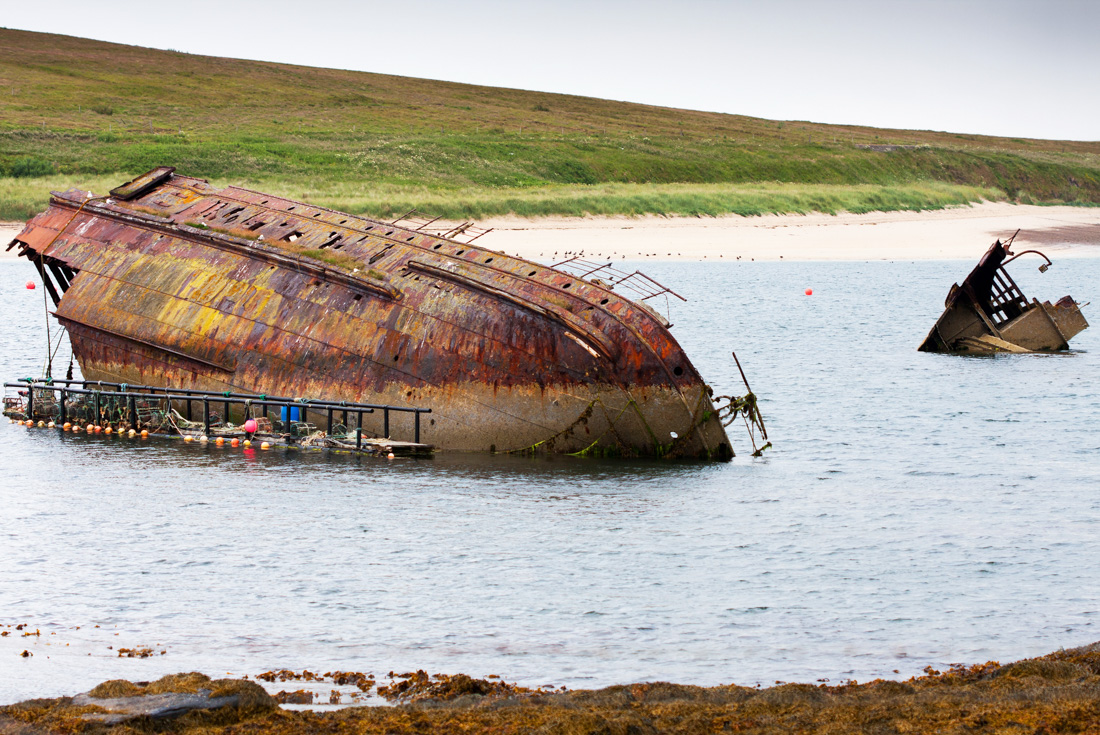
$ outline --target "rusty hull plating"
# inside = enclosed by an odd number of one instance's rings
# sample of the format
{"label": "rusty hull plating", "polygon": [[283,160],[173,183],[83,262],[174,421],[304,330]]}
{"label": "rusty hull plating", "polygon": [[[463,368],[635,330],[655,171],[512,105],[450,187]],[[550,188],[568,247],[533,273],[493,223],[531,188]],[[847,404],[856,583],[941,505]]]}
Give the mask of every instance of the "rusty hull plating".
{"label": "rusty hull plating", "polygon": [[1013,255],[1010,250],[1011,240],[1003,244],[997,239],[963,282],[952,286],[945,303],[945,310],[919,348],[923,352],[978,354],[1045,352],[1066,350],[1070,339],[1088,326],[1077,302],[1068,295],[1053,304],[1036,300],[1028,301],[1004,267],[1024,254],[1034,254],[1046,260],[1039,268],[1043,273],[1052,264],[1048,257],[1037,251],[1029,250]]}
{"label": "rusty hull plating", "polygon": [[220,189],[162,166],[112,191],[109,199],[74,190],[53,195],[48,209],[32,219],[12,244],[37,267],[56,305],[56,317],[67,329],[85,379],[212,390],[227,390],[430,407],[433,412],[423,427],[424,440],[442,449],[587,453],[728,459],[733,453],[704,382],[664,324],[647,309],[607,288],[552,268],[452,239],[235,187]]}

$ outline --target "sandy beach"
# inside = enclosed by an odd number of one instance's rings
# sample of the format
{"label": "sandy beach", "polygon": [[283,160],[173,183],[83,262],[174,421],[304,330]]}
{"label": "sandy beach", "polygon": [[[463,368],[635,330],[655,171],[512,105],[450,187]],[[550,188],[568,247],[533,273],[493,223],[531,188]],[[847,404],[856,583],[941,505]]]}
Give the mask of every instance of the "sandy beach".
{"label": "sandy beach", "polygon": [[[478,225],[494,230],[478,240],[478,245],[541,262],[554,262],[579,254],[588,259],[634,260],[655,259],[704,260],[735,259],[816,261],[823,260],[861,261],[906,259],[910,260],[977,259],[995,238],[1006,238],[1020,228],[1017,244],[1041,248],[1051,256],[1090,257],[1100,255],[1100,208],[983,203],[978,205],[923,212],[878,212],[863,214],[695,217],[503,218],[480,221]],[[0,241],[4,246],[22,230],[22,223],[0,223]],[[0,258],[11,259],[16,254],[0,250]]]}
{"label": "sandy beach", "polygon": [[495,229],[479,242],[505,252],[541,261],[560,259],[577,254],[594,259],[736,259],[817,261],[822,260],[863,261],[905,259],[914,260],[977,259],[995,238],[1007,238],[1020,228],[1017,244],[1043,248],[1049,255],[1100,256],[1100,208],[1048,207],[984,202],[973,206],[923,212],[897,212],[829,215],[825,214],[703,218],[675,217],[553,219],[531,220],[507,217],[478,223]]}

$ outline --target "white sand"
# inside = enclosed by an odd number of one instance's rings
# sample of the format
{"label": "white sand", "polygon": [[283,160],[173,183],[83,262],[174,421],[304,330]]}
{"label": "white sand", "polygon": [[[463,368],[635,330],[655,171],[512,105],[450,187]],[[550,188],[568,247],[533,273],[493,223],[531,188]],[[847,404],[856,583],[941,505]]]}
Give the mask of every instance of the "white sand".
{"label": "white sand", "polygon": [[4,250],[12,240],[22,229],[23,223],[0,222],[0,260],[16,258],[16,247],[9,251]]}
{"label": "white sand", "polygon": [[[1100,256],[1100,208],[1056,207],[986,203],[937,211],[826,215],[822,214],[749,217],[727,216],[712,218],[676,217],[522,218],[501,218],[477,223],[495,230],[478,240],[477,245],[542,262],[556,262],[578,253],[589,259],[701,259],[820,260],[964,259],[976,261],[994,239],[1007,237],[1020,228],[1016,250],[1037,246],[1052,256]],[[12,258],[15,253],[2,251],[23,226],[19,223],[0,223],[0,258]]]}
{"label": "white sand", "polygon": [[1039,247],[1051,255],[1100,256],[1100,208],[1050,207],[984,203],[979,205],[934,211],[828,215],[820,214],[749,217],[729,216],[714,218],[665,217],[559,218],[532,220],[505,218],[477,223],[495,230],[477,241],[484,246],[544,262],[582,253],[586,259],[707,259],[806,260],[978,259],[995,239],[1008,237],[1021,228],[1016,246]]}

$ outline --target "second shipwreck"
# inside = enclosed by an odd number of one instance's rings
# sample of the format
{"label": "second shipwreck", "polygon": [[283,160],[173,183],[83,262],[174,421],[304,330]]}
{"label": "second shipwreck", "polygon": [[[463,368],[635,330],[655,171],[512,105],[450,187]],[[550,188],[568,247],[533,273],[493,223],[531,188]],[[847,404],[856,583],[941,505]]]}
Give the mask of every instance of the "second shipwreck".
{"label": "second shipwreck", "polygon": [[995,241],[961,284],[953,284],[945,301],[945,309],[920,347],[919,351],[984,355],[1003,353],[1053,352],[1067,350],[1069,340],[1088,327],[1078,303],[1068,295],[1054,303],[1032,299],[1030,303],[1004,267],[1025,254],[1035,254],[1045,261],[1038,269],[1044,273],[1051,264],[1050,259],[1036,250],[1027,250],[1014,254],[1010,251],[1014,236],[1005,242]]}

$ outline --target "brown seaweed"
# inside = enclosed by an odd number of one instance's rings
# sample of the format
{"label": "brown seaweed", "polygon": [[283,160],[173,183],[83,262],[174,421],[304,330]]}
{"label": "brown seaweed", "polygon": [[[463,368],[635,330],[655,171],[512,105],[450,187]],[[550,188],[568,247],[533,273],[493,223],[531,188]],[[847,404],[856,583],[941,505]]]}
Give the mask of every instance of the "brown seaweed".
{"label": "brown seaweed", "polygon": [[421,671],[395,677],[402,686],[387,690],[410,703],[393,706],[355,707],[326,712],[244,709],[200,715],[196,713],[159,723],[136,721],[112,728],[80,717],[89,710],[73,707],[71,698],[35,700],[0,708],[0,733],[27,726],[26,732],[102,733],[109,730],[120,733],[157,732],[190,735],[238,734],[263,735],[321,732],[339,735],[427,733],[457,734],[546,732],[573,735],[592,733],[776,733],[805,732],[1100,733],[1100,643],[1003,665],[993,662],[934,671],[904,681],[878,680],[862,683],[850,681],[838,685],[784,684],[758,689],[734,685],[703,687],[656,682],[614,686],[603,689],[554,692],[494,687],[501,682],[458,675],[434,678]]}

